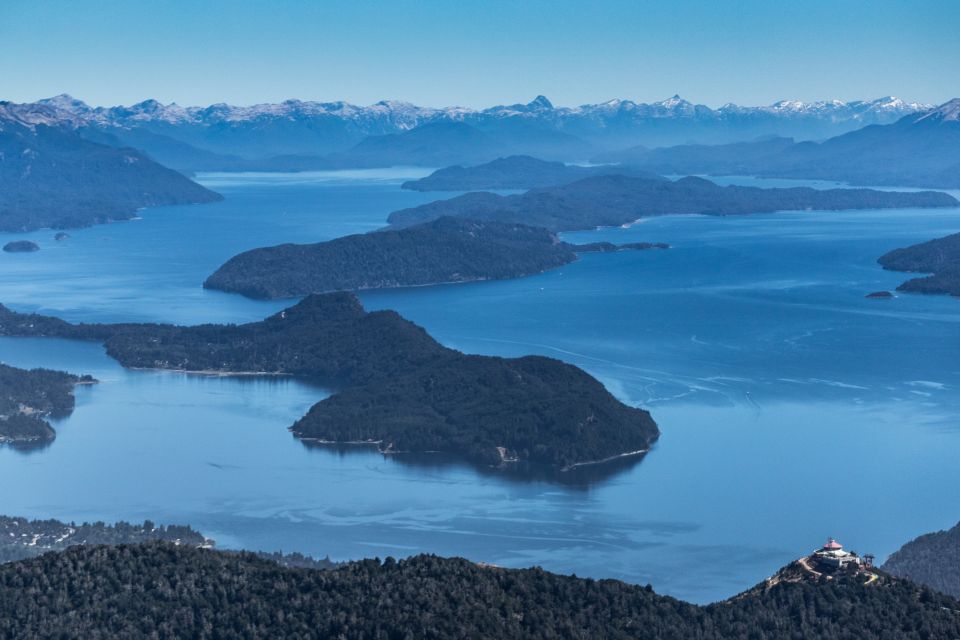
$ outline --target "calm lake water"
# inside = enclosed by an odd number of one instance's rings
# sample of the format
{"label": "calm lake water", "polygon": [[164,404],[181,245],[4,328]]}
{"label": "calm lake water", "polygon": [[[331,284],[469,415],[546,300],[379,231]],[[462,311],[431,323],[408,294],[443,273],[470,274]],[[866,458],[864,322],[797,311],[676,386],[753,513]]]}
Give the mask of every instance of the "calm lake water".
{"label": "calm lake water", "polygon": [[[881,558],[919,533],[954,525],[960,516],[960,300],[906,295],[890,300],[866,300],[866,292],[893,288],[907,276],[882,271],[874,260],[891,248],[960,231],[960,210],[757,214],[725,218],[677,216],[652,219],[628,228],[568,234],[571,241],[665,241],[672,250],[591,255],[560,270],[520,280],[368,293],[361,296],[368,308],[395,308],[453,348],[508,356],[535,353],[560,358],[589,370],[623,401],[649,408],[661,426],[663,437],[646,458],[600,477],[566,481],[507,477],[440,460],[389,458],[364,450],[307,449],[285,429],[326,392],[291,380],[235,379],[123,370],[95,344],[36,339],[0,339],[0,360],[19,366],[44,366],[95,375],[101,384],[79,389],[74,415],[55,424],[59,436],[51,446],[29,453],[0,448],[0,513],[72,520],[143,520],[192,524],[227,547],[296,551],[341,559],[431,552],[514,566],[538,564],[555,571],[653,584],[658,591],[701,603],[724,598],[750,586],[831,536]],[[229,256],[247,248],[289,241],[314,241],[377,228],[391,211],[438,197],[399,190],[399,183],[424,171],[395,171],[288,175],[204,175],[200,180],[227,196],[221,204],[144,210],[141,220],[73,231],[69,240],[57,244],[49,231],[0,237],[33,240],[43,248],[36,254],[0,254],[0,301],[19,310],[38,310],[78,321],[238,322],[259,319],[291,302],[258,302],[200,289],[200,282]],[[738,178],[724,182],[781,184]]]}

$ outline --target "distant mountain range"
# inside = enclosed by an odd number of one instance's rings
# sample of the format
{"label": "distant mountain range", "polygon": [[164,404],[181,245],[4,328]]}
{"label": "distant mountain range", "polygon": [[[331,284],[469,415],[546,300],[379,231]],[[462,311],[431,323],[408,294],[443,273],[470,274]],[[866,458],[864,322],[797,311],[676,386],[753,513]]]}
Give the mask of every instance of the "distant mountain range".
{"label": "distant mountain range", "polygon": [[778,102],[768,106],[748,107],[729,104],[717,109],[689,102],[677,96],[653,104],[621,100],[575,107],[556,107],[543,95],[526,104],[505,105],[479,110],[460,107],[434,108],[387,100],[363,107],[343,102],[308,102],[296,100],[245,107],[217,104],[205,107],[186,107],[149,100],[130,106],[92,107],[65,94],[27,105],[18,105],[28,118],[37,116],[38,106],[48,110],[38,117],[69,125],[89,139],[106,144],[131,146],[145,151],[157,161],[180,170],[297,170],[408,164],[434,166],[463,162],[478,163],[513,154],[526,154],[553,160],[579,161],[606,150],[638,145],[659,146],[692,142],[710,144],[749,140],[764,135],[790,136],[799,139],[822,139],[873,124],[889,124],[904,116],[928,111],[932,106],[888,97],[870,101]]}
{"label": "distant mountain range", "polygon": [[46,227],[59,228],[81,227],[96,223],[133,218],[138,209],[149,206],[207,202],[222,199],[219,195],[193,182],[181,173],[162,166],[136,149],[105,145],[85,139],[63,119],[61,111],[40,105],[15,105],[0,102],[0,231],[23,231]]}
{"label": "distant mountain range", "polygon": [[872,125],[821,142],[795,142],[791,139],[777,138],[721,145],[682,145],[666,148],[636,147],[622,151],[600,154],[594,158],[597,162],[621,163],[667,174],[743,174],[773,177],[837,180],[863,185],[885,185],[960,188],[960,97],[928,111],[906,115],[890,125]]}

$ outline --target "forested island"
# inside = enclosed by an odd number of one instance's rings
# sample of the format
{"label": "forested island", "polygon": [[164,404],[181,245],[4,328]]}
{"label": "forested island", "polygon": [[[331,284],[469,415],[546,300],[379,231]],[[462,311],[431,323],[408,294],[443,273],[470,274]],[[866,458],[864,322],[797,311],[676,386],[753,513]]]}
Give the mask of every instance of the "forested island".
{"label": "forested island", "polygon": [[68,373],[43,369],[26,370],[0,364],[0,444],[9,444],[22,447],[28,447],[51,442],[56,436],[55,431],[47,421],[48,417],[64,417],[73,411],[75,401],[73,393],[75,385],[93,383],[91,376],[76,376]]}
{"label": "forested island", "polygon": [[889,557],[883,566],[884,570],[894,575],[928,586],[946,594],[960,598],[960,523],[949,530],[922,535],[905,545]]}
{"label": "forested island", "polygon": [[580,166],[566,164],[562,162],[541,160],[530,156],[519,155],[500,158],[481,165],[465,167],[459,165],[442,168],[423,178],[403,183],[402,188],[418,191],[462,191],[526,189],[564,185],[584,178],[612,174],[666,180],[654,173],[621,165]]}
{"label": "forested island", "polygon": [[82,227],[115,220],[130,220],[140,208],[151,206],[210,202],[223,198],[178,172],[160,165],[141,152],[131,148],[118,148],[86,140],[67,126],[55,123],[56,114],[47,108],[0,102],[0,231],[24,231],[42,228],[61,228]]}
{"label": "forested island", "polygon": [[878,261],[884,269],[907,272],[928,273],[932,275],[910,279],[899,286],[897,290],[907,292],[945,294],[960,296],[960,233],[891,251],[880,257]]}
{"label": "forested island", "polygon": [[361,560],[324,571],[286,568],[252,554],[225,554],[210,550],[160,543],[113,546],[85,546],[0,566],[0,637],[212,637],[210,630],[225,638],[504,638],[643,638],[651,640],[781,640],[788,638],[863,640],[925,640],[960,637],[960,604],[956,599],[893,577],[866,585],[859,576],[839,576],[834,580],[768,583],[739,597],[708,606],[697,606],[655,593],[651,587],[549,573],[541,569],[505,569],[459,559],[418,556],[403,560]]}
{"label": "forested island", "polygon": [[204,325],[189,327],[155,324],[71,324],[59,319],[33,314],[20,314],[0,306],[0,335],[60,337],[104,342],[108,354],[127,367],[154,368],[201,372],[280,374],[293,375],[337,391],[314,407],[291,428],[296,436],[317,443],[371,443],[384,452],[444,452],[481,465],[499,465],[512,461],[562,468],[646,452],[660,433],[648,412],[619,403],[596,379],[574,366],[546,357],[505,358],[469,355],[441,346],[421,328],[392,311],[366,312],[353,294],[343,293],[313,295],[263,321],[240,325]]}
{"label": "forested island", "polygon": [[576,261],[578,252],[662,248],[666,245],[637,243],[619,246],[608,243],[574,245],[563,242],[549,230],[516,223],[480,222],[461,218],[443,217],[422,224],[400,229],[388,229],[348,236],[313,244],[287,244],[250,250],[233,257],[204,282],[204,287],[238,293],[253,298],[285,298],[341,290],[361,290],[514,278],[538,273]]}
{"label": "forested island", "polygon": [[672,214],[732,215],[793,210],[834,210],[918,207],[957,207],[960,203],[948,194],[940,192],[889,192],[866,189],[759,188],[729,185],[722,187],[704,178],[688,177],[670,181],[614,175],[605,175],[580,180],[563,186],[535,189],[523,194],[506,196],[485,192],[471,193],[391,213],[387,221],[396,227],[408,226],[445,216],[455,216],[481,220],[521,223],[559,231],[583,230],[603,226],[617,226],[634,222],[643,217]]}

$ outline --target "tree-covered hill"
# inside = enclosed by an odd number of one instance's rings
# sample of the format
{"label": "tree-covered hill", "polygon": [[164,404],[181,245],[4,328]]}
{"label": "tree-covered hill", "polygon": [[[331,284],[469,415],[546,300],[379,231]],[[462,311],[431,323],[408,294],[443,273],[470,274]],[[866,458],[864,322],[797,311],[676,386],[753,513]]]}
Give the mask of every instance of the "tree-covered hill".
{"label": "tree-covered hill", "polygon": [[731,215],[794,210],[836,210],[917,207],[958,207],[960,203],[950,195],[940,192],[889,192],[866,189],[759,188],[730,185],[722,187],[708,180],[692,176],[673,181],[615,175],[605,175],[583,179],[563,186],[535,189],[519,195],[502,196],[485,192],[476,192],[391,213],[387,220],[394,226],[407,226],[444,216],[457,216],[480,220],[511,222],[543,227],[557,232],[627,224],[644,217],[669,214]]}
{"label": "tree-covered hill", "polygon": [[7,443],[19,446],[36,445],[52,441],[55,437],[55,431],[44,418],[49,417],[62,417],[71,413],[74,407],[74,387],[79,383],[90,383],[94,380],[88,376],[76,376],[63,372],[42,369],[26,370],[13,367],[0,363],[0,444]]}
{"label": "tree-covered hill", "polygon": [[908,292],[949,294],[960,297],[960,233],[891,251],[877,259],[884,269],[899,271],[927,273],[931,275],[910,279],[899,286],[898,290]]}
{"label": "tree-covered hill", "polygon": [[566,264],[577,258],[573,248],[545,229],[510,223],[478,222],[455,218],[441,218],[421,225],[398,230],[392,229],[348,236],[314,244],[289,244],[255,249],[234,256],[206,280],[204,287],[240,293],[253,298],[287,298],[314,293],[342,290],[357,290],[509,278],[537,273]]}
{"label": "tree-covered hill", "polygon": [[923,535],[906,544],[888,558],[882,568],[894,575],[925,585],[947,594],[960,598],[960,523],[951,529]]}
{"label": "tree-covered hill", "polygon": [[59,637],[108,638],[328,638],[357,639],[550,638],[680,640],[781,640],[785,639],[900,640],[933,640],[960,637],[960,602],[900,579],[867,586],[854,578],[778,585],[755,594],[702,608],[654,593],[652,589],[610,580],[595,580],[551,574],[540,569],[512,570],[474,564],[466,560],[419,556],[399,561],[363,560],[325,571],[285,568],[251,554],[231,554],[159,543],[110,547],[79,547],[0,567],[0,636],[12,638]]}
{"label": "tree-covered hill", "polygon": [[130,148],[116,148],[87,140],[65,125],[35,123],[43,114],[24,114],[20,105],[0,103],[0,231],[23,231],[46,227],[59,228],[83,227],[98,223],[132,219],[138,209],[151,206],[211,202],[222,199],[219,195],[197,184],[182,174],[158,164],[141,152]]}
{"label": "tree-covered hill", "polygon": [[563,242],[549,230],[514,223],[480,222],[462,218],[444,217],[415,226],[352,235],[314,244],[287,244],[250,250],[231,258],[206,280],[204,287],[238,293],[254,298],[285,298],[341,290],[351,291],[512,278],[538,273],[576,261],[578,252],[663,248],[662,244],[636,243],[621,246],[605,243],[574,245]]}
{"label": "tree-covered hill", "polygon": [[440,345],[421,328],[391,311],[366,312],[353,294],[310,295],[297,304],[262,321],[239,325],[204,325],[189,327],[153,324],[70,324],[55,318],[14,312],[0,305],[0,335],[60,337],[104,342],[108,354],[125,366],[196,371],[295,375],[338,392],[314,406],[292,429],[297,436],[313,442],[371,442],[386,452],[444,452],[487,466],[515,460],[561,468],[646,451],[660,433],[648,412],[619,403],[598,381],[576,367],[545,357],[503,358],[467,355]]}

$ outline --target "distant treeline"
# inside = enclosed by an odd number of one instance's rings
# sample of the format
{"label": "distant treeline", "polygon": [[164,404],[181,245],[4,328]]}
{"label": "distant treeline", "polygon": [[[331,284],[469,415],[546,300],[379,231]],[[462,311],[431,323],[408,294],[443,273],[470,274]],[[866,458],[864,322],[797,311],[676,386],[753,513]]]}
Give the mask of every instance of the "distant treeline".
{"label": "distant treeline", "polygon": [[922,207],[957,207],[960,203],[948,194],[940,192],[892,192],[864,189],[760,188],[729,185],[722,187],[708,180],[689,176],[675,181],[618,175],[601,175],[580,180],[563,186],[534,189],[523,194],[506,196],[485,192],[470,193],[391,213],[387,220],[394,226],[407,226],[446,216],[463,217],[478,220],[520,223],[560,231],[592,229],[598,226],[616,226],[631,223],[643,217],[672,214],[734,215],[794,210],[832,210]]}

